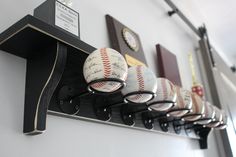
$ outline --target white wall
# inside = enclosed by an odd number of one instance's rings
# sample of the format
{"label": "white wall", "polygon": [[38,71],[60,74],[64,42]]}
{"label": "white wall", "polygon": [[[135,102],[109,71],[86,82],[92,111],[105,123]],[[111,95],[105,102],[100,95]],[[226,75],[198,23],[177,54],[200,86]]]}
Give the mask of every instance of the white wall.
{"label": "white wall", "polygon": [[[154,157],[159,156],[164,157],[171,156],[180,157],[187,156],[198,157],[211,156],[218,157],[217,147],[214,138],[212,133],[209,141],[209,150],[199,150],[198,141],[177,137],[140,131],[94,123],[68,119],[52,116],[48,116],[47,127],[47,131],[42,135],[30,137],[26,136],[22,133],[23,121],[25,75],[26,60],[0,51],[0,150],[0,157],[22,156],[47,157],[53,156],[62,157],[66,156],[73,157],[83,156],[90,157],[134,157],[141,157],[145,156]],[[155,44],[160,43],[177,55],[179,66],[184,87],[190,89],[192,82],[187,57],[187,52],[194,52],[194,49],[197,45],[197,40],[191,31],[176,15],[172,18],[167,17],[166,12],[169,8],[163,1],[157,0],[146,0],[144,1],[132,0],[73,0],[74,8],[80,13],[81,31],[81,39],[90,44],[96,47],[108,47],[109,43],[105,19],[104,15],[108,13],[116,18],[139,34],[142,42],[148,64],[156,72],[156,59]],[[1,32],[25,15],[31,13],[36,6],[40,4],[44,0],[11,0],[3,1],[0,1],[0,32]]]}

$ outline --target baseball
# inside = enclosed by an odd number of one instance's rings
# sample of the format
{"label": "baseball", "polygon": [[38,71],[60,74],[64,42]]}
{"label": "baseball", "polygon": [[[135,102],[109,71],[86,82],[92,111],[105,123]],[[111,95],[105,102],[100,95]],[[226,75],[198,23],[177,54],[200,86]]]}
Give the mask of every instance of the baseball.
{"label": "baseball", "polygon": [[[117,51],[110,48],[102,48],[96,50],[89,55],[85,61],[83,68],[83,74],[85,79],[88,84],[92,81],[100,79],[111,78],[119,79],[123,81],[125,81],[127,77],[128,71],[127,63],[126,62],[123,56],[118,52]],[[121,83],[112,81],[103,81],[105,82],[101,82],[95,83],[91,85],[92,89],[94,89],[101,92],[113,92],[117,90],[121,87]]]}
{"label": "baseball", "polygon": [[215,116],[215,111],[213,107],[210,103],[206,101],[205,103],[204,101],[205,109],[205,113],[204,111],[205,117],[204,118],[197,121],[196,120],[196,124],[205,125],[211,122],[212,120]]}
{"label": "baseball", "polygon": [[216,129],[225,129],[227,127],[228,117],[224,110],[221,110],[222,116],[223,114],[222,120],[219,126],[216,127]]}
{"label": "baseball", "polygon": [[[129,68],[128,71],[128,76],[126,82],[126,87],[122,89],[122,94],[125,95],[134,92],[138,92],[138,91],[142,92],[143,91],[147,91],[155,93],[157,89],[157,84],[156,77],[152,71],[146,67],[144,66],[140,66],[134,66]],[[152,94],[137,94],[130,96],[126,97],[126,99],[132,102],[137,103],[144,103],[150,100],[153,96]]]}
{"label": "baseball", "polygon": [[182,120],[187,121],[194,121],[198,120],[203,117],[205,117],[204,112],[205,112],[205,108],[204,101],[196,94],[192,93],[192,97],[191,95],[193,104],[192,107],[192,112],[188,114],[185,115]]}
{"label": "baseball", "polygon": [[204,126],[212,128],[214,128],[218,126],[219,126],[222,121],[223,117],[221,110],[215,106],[213,106],[215,113],[214,120],[208,124]]}
{"label": "baseball", "polygon": [[[155,99],[151,101],[152,105],[149,107],[152,108],[153,110],[160,111],[164,111],[170,109],[176,101],[177,96],[176,94],[175,87],[168,79],[162,78],[157,78],[157,87],[156,95]],[[171,101],[174,103],[159,103],[162,101]]]}
{"label": "baseball", "polygon": [[[176,87],[177,97],[177,104],[173,109],[173,112],[170,111],[169,114],[170,115],[174,117],[181,117],[189,112],[192,106],[191,92],[182,88],[181,88],[177,86],[174,87]],[[178,111],[174,111],[175,110],[180,110]]]}

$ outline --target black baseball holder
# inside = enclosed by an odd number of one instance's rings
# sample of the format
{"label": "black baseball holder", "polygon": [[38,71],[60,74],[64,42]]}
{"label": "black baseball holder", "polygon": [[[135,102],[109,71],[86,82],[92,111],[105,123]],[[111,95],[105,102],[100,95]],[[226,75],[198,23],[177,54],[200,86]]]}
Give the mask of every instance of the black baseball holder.
{"label": "black baseball holder", "polygon": [[[156,115],[145,113],[142,114],[143,123],[146,128],[149,129],[153,129],[154,125],[154,120],[157,119],[159,123],[161,130],[165,132],[168,132],[169,125],[168,120],[167,120],[169,116],[168,113],[169,112],[158,112],[154,110],[151,112],[157,113]],[[151,107],[152,106],[156,104],[160,104],[169,103],[173,104],[171,108],[175,106],[176,103],[172,101],[165,100],[163,101],[155,101],[151,103],[150,102],[147,106]]]}
{"label": "black baseball holder", "polygon": [[[173,127],[176,134],[180,134],[182,129],[182,126],[186,124],[184,123],[183,125],[183,120],[182,122],[181,118],[176,118],[171,121],[169,121],[169,123],[172,122],[173,123]],[[190,112],[192,110],[190,109],[183,108],[181,109],[174,109],[167,112],[168,114],[172,112],[181,111],[187,111],[187,113],[186,114]]]}
{"label": "black baseball holder", "polygon": [[[208,147],[207,143],[207,139],[209,134],[212,129],[213,128],[207,127],[205,127],[201,125],[197,124],[196,126],[195,124],[193,128],[195,132],[200,138],[199,140],[200,148],[202,149],[206,149]],[[221,124],[218,126],[214,128],[216,129],[223,129],[228,125],[226,124]]]}
{"label": "black baseball holder", "polygon": [[[160,125],[163,125],[163,129],[168,129],[164,127],[167,126],[169,126],[169,123],[172,123],[173,125],[174,130],[176,134],[180,134],[183,126],[184,129],[186,134],[188,134],[192,132],[193,129],[195,132],[200,130],[204,128],[204,129],[206,128],[201,125],[200,125],[195,122],[206,120],[210,120],[210,118],[206,118],[194,121],[183,121],[182,118],[186,116],[182,116],[181,118],[174,118],[171,120],[167,120],[162,123],[164,124],[162,124],[159,122]],[[174,110],[177,111],[182,111],[186,109],[180,109],[178,110]],[[165,124],[166,123],[168,124]]]}
{"label": "black baseball holder", "polygon": [[[162,131],[167,132],[169,131],[170,123],[174,124],[173,125],[174,132],[177,134],[180,134],[182,129],[181,125],[182,126],[186,124],[180,119],[182,118],[174,118],[169,116],[169,114],[170,112],[183,111],[187,110],[190,111],[189,109],[174,109],[166,112],[160,113],[154,116],[149,114],[145,113],[141,116],[143,116],[143,122],[146,128],[148,129],[152,129],[153,127],[154,119],[157,119],[159,123],[160,127]],[[175,102],[167,101],[162,101],[158,103],[173,103]],[[156,102],[155,103],[156,105]]]}
{"label": "black baseball holder", "polygon": [[[121,109],[121,115],[123,122],[127,125],[133,126],[135,123],[136,116],[134,116],[138,113],[142,113],[142,119],[144,126],[148,129],[153,129],[154,121],[154,117],[150,118],[144,113],[152,111],[151,106],[160,103],[174,103],[171,101],[161,101],[153,103],[148,103],[150,104],[145,103],[139,104],[132,102],[131,102],[126,98],[133,95],[142,94],[151,94],[152,96],[153,97],[149,100],[148,101],[152,100],[155,96],[155,93],[147,91],[139,91],[137,92],[133,92],[128,94],[124,96],[126,101],[127,101],[131,104],[124,104]],[[144,106],[140,109],[137,109],[137,107],[135,107],[135,109],[132,108],[132,106]]]}
{"label": "black baseball holder", "polygon": [[[133,91],[135,92],[131,92],[125,95],[124,96],[124,102],[126,102],[126,103],[122,105],[120,112],[123,121],[125,125],[133,126],[135,123],[135,114],[145,112],[150,110],[150,109],[146,103],[136,103],[129,100],[128,97],[132,96],[141,95],[151,95],[151,97],[148,101],[152,100],[155,96],[155,93],[150,91]],[[133,110],[133,106],[142,106],[141,110],[136,107]]]}
{"label": "black baseball holder", "polygon": [[[26,71],[24,117],[24,121],[23,132],[27,135],[34,135],[43,133],[46,129],[46,120],[48,114],[58,116],[75,119],[90,121],[122,127],[146,131],[159,132],[163,132],[159,125],[155,125],[158,121],[151,120],[148,124],[143,123],[146,121],[145,114],[153,114],[153,111],[148,111],[146,104],[137,105],[133,104],[127,100],[127,96],[134,94],[144,94],[142,93],[133,93],[123,96],[119,90],[125,85],[123,81],[114,79],[104,79],[86,83],[82,71],[84,62],[89,54],[97,49],[82,41],[77,37],[61,29],[30,15],[27,15],[0,34],[0,50],[4,51],[23,58],[27,60]],[[210,130],[206,128],[203,128],[195,134],[186,134],[182,132],[178,135],[174,131],[173,127],[169,127],[168,134],[190,138],[200,140],[200,144],[201,148],[206,148],[207,144],[207,136]],[[120,89],[113,93],[103,93],[92,89],[91,85],[96,82],[112,81],[121,83]],[[131,115],[135,115],[135,122],[132,126],[124,124],[124,116]],[[131,106],[132,110],[123,106]],[[147,92],[146,94],[152,94],[154,98],[154,93]]]}
{"label": "black baseball holder", "polygon": [[[194,122],[195,122],[201,119],[200,117],[198,120],[192,121],[187,121],[183,124],[177,125],[177,127],[182,126],[184,126],[184,129],[186,133],[187,134],[191,133],[192,130],[195,130],[195,127]],[[202,114],[192,114],[190,115],[185,115],[180,118],[183,118],[191,116],[201,116],[202,118]]]}
{"label": "black baseball holder", "polygon": [[[107,121],[111,118],[111,107],[118,104],[109,104],[108,99],[110,95],[120,92],[121,89],[125,86],[125,82],[123,80],[114,78],[104,78],[100,79],[94,80],[87,84],[87,91],[83,93],[75,94],[74,91],[73,87],[70,87],[66,85],[61,88],[58,93],[58,100],[59,98],[58,104],[62,112],[68,114],[75,115],[79,112],[80,106],[80,99],[87,96],[87,97],[92,94],[100,96],[95,100],[95,104],[98,104],[98,102],[100,102],[99,104],[105,104],[106,105],[98,106],[94,105],[94,109],[98,118],[98,119],[102,120]],[[92,88],[92,85],[96,83],[104,83],[107,82],[111,82],[120,83],[120,87],[116,90],[112,92],[102,92]]]}

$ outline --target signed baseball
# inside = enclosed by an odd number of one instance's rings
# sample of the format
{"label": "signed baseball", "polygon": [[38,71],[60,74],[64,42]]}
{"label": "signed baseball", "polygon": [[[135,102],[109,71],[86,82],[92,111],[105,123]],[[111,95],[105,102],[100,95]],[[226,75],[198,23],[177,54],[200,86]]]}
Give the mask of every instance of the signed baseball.
{"label": "signed baseball", "polygon": [[[175,104],[177,96],[176,94],[175,87],[168,79],[162,78],[157,78],[157,87],[156,95],[155,99],[151,101],[152,105],[151,104],[150,108],[157,111],[165,111],[171,108]],[[163,103],[163,101],[171,101],[171,103]]]}
{"label": "signed baseball", "polygon": [[216,127],[216,129],[225,129],[227,127],[228,117],[224,110],[221,110],[222,116],[223,114],[222,120],[219,126]]}
{"label": "signed baseball", "polygon": [[195,121],[200,119],[201,118],[205,117],[204,111],[205,113],[205,107],[204,102],[201,98],[201,97],[194,93],[192,93],[192,100],[193,104],[191,110],[192,108],[192,112],[185,115],[184,116],[182,119],[182,120],[187,121]]}
{"label": "signed baseball", "polygon": [[[83,70],[84,77],[87,83],[100,79],[113,78],[118,79],[124,81],[126,80],[127,76],[128,69],[127,64],[123,56],[118,52],[117,51],[110,48],[102,48],[96,50],[89,55],[85,61],[84,65]],[[113,92],[117,90],[121,87],[121,83],[113,81],[100,81],[102,82],[95,83],[91,85],[92,89],[94,89],[101,92]]]}
{"label": "signed baseball", "polygon": [[214,120],[208,124],[204,126],[206,126],[212,128],[214,128],[220,125],[222,121],[223,117],[221,110],[215,106],[213,106],[215,113]]}
{"label": "signed baseball", "polygon": [[204,111],[205,117],[201,119],[200,118],[197,122],[196,120],[196,124],[205,125],[209,123],[214,119],[215,115],[215,111],[213,107],[209,102],[205,101],[204,103],[205,107],[205,113]]}
{"label": "signed baseball", "polygon": [[177,95],[177,105],[167,113],[170,113],[168,114],[174,117],[181,117],[186,114],[191,110],[192,105],[191,92],[182,88],[181,88],[177,86],[175,86]]}
{"label": "signed baseball", "polygon": [[[128,76],[126,82],[126,87],[122,89],[123,96],[133,92],[137,92],[148,91],[154,93],[156,92],[157,88],[157,82],[156,77],[152,71],[146,67],[144,66],[140,66],[134,66],[129,68],[128,71]],[[137,103],[144,103],[150,100],[153,96],[153,94],[149,94],[145,93],[146,94],[136,94],[126,97],[126,99],[132,102]]]}

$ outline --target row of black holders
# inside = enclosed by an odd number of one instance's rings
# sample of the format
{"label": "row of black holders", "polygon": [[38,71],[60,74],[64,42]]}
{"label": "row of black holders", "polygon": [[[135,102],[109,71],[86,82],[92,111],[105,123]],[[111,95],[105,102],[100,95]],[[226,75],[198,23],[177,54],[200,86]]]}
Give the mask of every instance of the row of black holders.
{"label": "row of black holders", "polygon": [[[138,92],[130,93],[124,96],[118,91],[109,94],[91,90],[90,86],[93,83],[90,83],[86,89],[90,89],[86,92],[77,93],[75,89],[71,86],[66,85],[59,88],[57,93],[55,93],[55,103],[53,103],[49,106],[52,114],[63,115],[68,117],[77,118],[85,117],[90,119],[94,119],[102,121],[106,123],[120,124],[128,126],[135,128],[142,128],[147,130],[167,132],[198,139],[201,136],[209,133],[210,129],[202,127],[201,125],[196,125],[192,122],[185,122],[181,120],[181,118],[176,119],[173,117],[169,116],[168,112],[159,112],[152,110],[149,107],[153,104],[142,103],[144,104],[138,104],[131,102],[127,101],[126,97],[135,94],[154,94],[147,91]],[[160,101],[154,103],[175,103],[168,101]],[[100,81],[104,82],[105,80],[102,79],[92,82],[96,83]],[[112,79],[108,79],[105,81],[115,81]]]}
{"label": "row of black holders", "polygon": [[[181,120],[168,117],[166,113],[151,111],[146,104],[134,104],[125,100],[125,97],[118,91],[114,93],[104,94],[97,91],[91,90],[90,86],[92,82],[88,85],[84,79],[82,71],[84,62],[88,55],[96,49],[68,33],[50,25],[30,15],[28,15],[16,23],[0,34],[0,50],[25,58],[27,61],[25,93],[24,126],[24,133],[28,135],[34,135],[42,133],[46,130],[46,118],[48,113],[77,119],[91,120],[92,121],[142,130],[161,132],[167,132],[174,135],[183,136],[200,140],[200,148],[207,148],[207,137],[211,129],[189,123],[185,123]],[[112,80],[123,84],[120,80]],[[133,95],[138,93],[129,93]]]}

